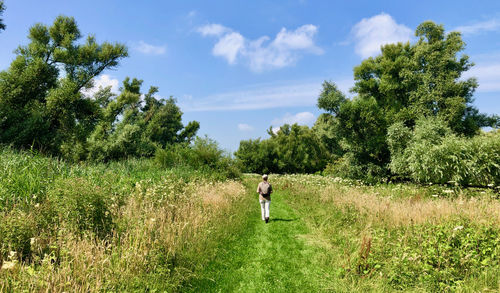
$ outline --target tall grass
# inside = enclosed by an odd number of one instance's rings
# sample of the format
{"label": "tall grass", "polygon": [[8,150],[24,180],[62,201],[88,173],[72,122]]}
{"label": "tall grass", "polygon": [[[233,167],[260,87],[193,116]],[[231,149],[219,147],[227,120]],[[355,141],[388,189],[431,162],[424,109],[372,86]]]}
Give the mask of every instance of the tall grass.
{"label": "tall grass", "polygon": [[286,199],[301,215],[309,225],[312,232],[305,236],[311,244],[323,247],[326,252],[319,258],[325,267],[335,267],[335,274],[324,279],[327,284],[338,291],[373,292],[398,290],[435,292],[444,291],[495,291],[500,289],[500,204],[495,191],[486,189],[456,190],[446,186],[425,187],[414,185],[391,184],[376,186],[365,186],[332,178],[316,176],[280,176],[271,179],[279,192],[286,194]]}
{"label": "tall grass", "polygon": [[0,153],[2,173],[0,179],[3,200],[0,204],[0,291],[92,292],[97,291],[179,291],[217,251],[217,238],[232,229],[225,219],[241,212],[239,208],[243,202],[244,187],[239,181],[223,180],[220,175],[185,167],[170,169],[161,168],[153,161],[136,159],[106,164],[82,164],[74,165],[29,153],[20,153],[4,148]]}

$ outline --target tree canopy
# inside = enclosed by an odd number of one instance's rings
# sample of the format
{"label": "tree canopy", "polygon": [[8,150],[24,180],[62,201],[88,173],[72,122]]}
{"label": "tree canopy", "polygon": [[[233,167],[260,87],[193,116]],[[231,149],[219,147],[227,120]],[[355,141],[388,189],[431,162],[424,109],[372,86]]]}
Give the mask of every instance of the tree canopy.
{"label": "tree canopy", "polygon": [[[474,65],[463,52],[465,45],[459,32],[445,33],[444,27],[427,20],[417,27],[415,33],[418,39],[415,43],[402,43],[388,44],[381,47],[381,52],[378,56],[367,58],[354,68],[354,86],[350,91],[355,95],[350,99],[338,89],[334,82],[325,81],[316,105],[327,112],[320,115],[311,131],[311,138],[307,143],[297,143],[293,137],[298,136],[301,140],[308,131],[303,130],[299,136],[286,127],[276,135],[272,134],[268,140],[241,141],[239,150],[235,154],[250,172],[313,172],[323,170],[325,157],[329,164],[327,170],[341,176],[376,180],[403,170],[404,160],[398,155],[409,142],[404,144],[400,141],[410,136],[417,122],[427,118],[437,119],[455,137],[469,138],[480,133],[481,127],[490,126],[497,127],[500,121],[498,117],[481,114],[473,104],[473,94],[478,85],[475,78],[464,79],[462,75]],[[388,143],[388,133],[389,129],[406,129],[406,132],[393,132]],[[307,159],[294,155],[299,152],[308,153]],[[273,162],[270,167],[261,162]],[[322,151],[324,155],[312,155]],[[299,168],[298,163],[308,167]],[[310,160],[317,160],[313,165]],[[405,171],[398,175],[405,176]]]}
{"label": "tree canopy", "polygon": [[29,30],[29,43],[16,49],[17,56],[6,71],[0,72],[0,143],[11,145],[17,148],[33,148],[46,153],[77,159],[109,160],[132,156],[144,156],[153,155],[155,148],[178,142],[189,141],[194,137],[199,127],[199,123],[194,121],[184,127],[181,122],[182,113],[172,98],[166,100],[154,98],[159,88],[152,87],[142,101],[140,89],[143,80],[125,78],[120,94],[116,95],[108,88],[102,89],[93,95],[84,94],[84,90],[92,87],[94,78],[104,71],[117,67],[120,60],[128,56],[127,48],[124,44],[104,42],[99,44],[94,36],[88,36],[84,42],[80,42],[82,35],[73,17],[58,16],[52,25],[36,24]]}
{"label": "tree canopy", "polygon": [[[5,8],[4,1],[0,1],[0,15],[1,17],[2,15],[5,10]],[[2,18],[0,17],[0,31],[3,30],[5,30],[6,26],[4,23]]]}

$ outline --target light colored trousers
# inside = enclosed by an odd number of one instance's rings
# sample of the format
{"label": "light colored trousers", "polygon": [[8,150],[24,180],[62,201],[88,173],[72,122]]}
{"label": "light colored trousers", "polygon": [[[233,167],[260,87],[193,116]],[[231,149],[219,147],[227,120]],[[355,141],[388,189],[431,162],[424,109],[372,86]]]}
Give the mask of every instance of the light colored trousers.
{"label": "light colored trousers", "polygon": [[270,212],[270,205],[271,201],[269,200],[259,200],[261,207],[262,220],[265,220],[265,218],[269,218]]}

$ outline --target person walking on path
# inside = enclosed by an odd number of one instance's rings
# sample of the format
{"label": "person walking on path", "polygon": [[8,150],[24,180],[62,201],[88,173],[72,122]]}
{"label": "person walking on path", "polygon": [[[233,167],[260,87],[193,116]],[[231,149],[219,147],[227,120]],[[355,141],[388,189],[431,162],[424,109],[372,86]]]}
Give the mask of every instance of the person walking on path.
{"label": "person walking on path", "polygon": [[262,220],[266,222],[267,224],[269,221],[269,217],[271,198],[271,193],[273,192],[271,184],[267,181],[268,179],[268,175],[264,174],[262,177],[263,181],[259,183],[257,190],[257,193],[259,193],[259,200],[261,207]]}

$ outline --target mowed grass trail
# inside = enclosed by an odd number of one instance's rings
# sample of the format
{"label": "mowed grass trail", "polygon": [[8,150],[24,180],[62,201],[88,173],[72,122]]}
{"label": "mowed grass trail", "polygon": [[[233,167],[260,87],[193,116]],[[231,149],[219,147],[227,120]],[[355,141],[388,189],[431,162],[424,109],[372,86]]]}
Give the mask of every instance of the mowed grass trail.
{"label": "mowed grass trail", "polygon": [[253,209],[248,212],[247,225],[239,235],[234,235],[231,241],[223,244],[227,246],[223,248],[216,258],[205,270],[200,278],[191,283],[193,292],[313,292],[322,291],[321,284],[322,276],[321,267],[315,261],[319,248],[305,243],[303,235],[308,233],[306,225],[286,203],[279,191],[274,192],[272,197],[270,222],[267,224],[260,219],[260,208],[255,191],[258,181],[254,180],[246,180],[249,200],[254,201]]}

